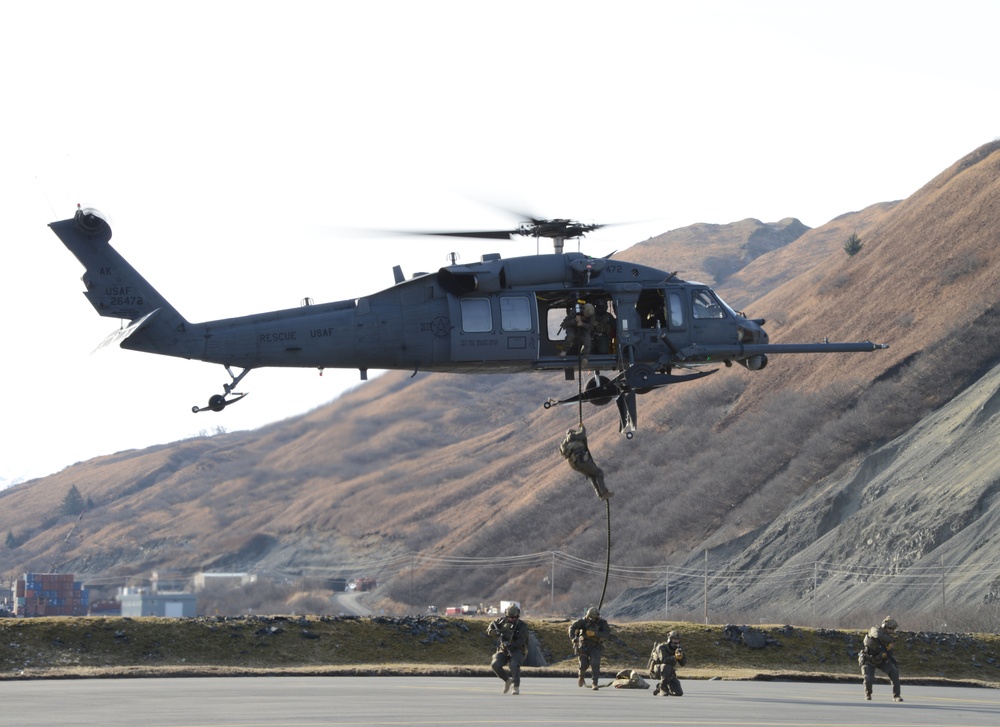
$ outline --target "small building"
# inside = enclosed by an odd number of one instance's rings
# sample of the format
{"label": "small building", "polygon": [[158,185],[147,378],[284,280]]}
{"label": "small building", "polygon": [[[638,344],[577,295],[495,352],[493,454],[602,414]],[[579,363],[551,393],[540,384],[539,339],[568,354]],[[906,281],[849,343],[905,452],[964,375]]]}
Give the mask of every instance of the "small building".
{"label": "small building", "polygon": [[155,592],[142,588],[124,588],[120,594],[121,612],[122,617],[135,617],[154,616],[172,618],[194,618],[197,614],[196,594],[191,593],[172,593],[159,591]]}
{"label": "small building", "polygon": [[258,577],[254,574],[244,573],[224,573],[203,572],[195,574],[193,578],[195,592],[209,587],[219,585],[226,587],[239,587],[250,584],[256,583]]}
{"label": "small building", "polygon": [[344,592],[348,590],[347,577],[335,577],[328,579],[328,586],[330,590],[337,592]]}

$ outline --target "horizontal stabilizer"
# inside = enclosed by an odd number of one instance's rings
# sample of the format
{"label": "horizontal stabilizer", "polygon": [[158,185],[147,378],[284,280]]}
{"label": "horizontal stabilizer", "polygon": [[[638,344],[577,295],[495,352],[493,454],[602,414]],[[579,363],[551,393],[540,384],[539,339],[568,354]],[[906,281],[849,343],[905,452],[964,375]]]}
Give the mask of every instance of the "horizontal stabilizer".
{"label": "horizontal stabilizer", "polygon": [[104,339],[91,353],[94,353],[112,344],[119,344],[140,329],[155,315],[161,310],[158,308],[131,323],[126,327],[113,332]]}

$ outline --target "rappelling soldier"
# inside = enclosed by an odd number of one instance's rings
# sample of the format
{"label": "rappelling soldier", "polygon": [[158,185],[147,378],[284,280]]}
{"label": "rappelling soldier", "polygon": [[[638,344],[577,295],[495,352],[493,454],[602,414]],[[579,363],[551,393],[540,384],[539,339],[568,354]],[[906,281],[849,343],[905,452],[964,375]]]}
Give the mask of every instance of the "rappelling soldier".
{"label": "rappelling soldier", "polygon": [[[491,667],[494,672],[504,683],[503,693],[519,694],[520,676],[520,669],[527,656],[529,635],[527,624],[520,620],[520,608],[515,604],[509,604],[505,610],[505,615],[491,622],[486,631],[488,636],[498,637],[499,643],[491,661]],[[504,667],[509,665],[509,673]]]}
{"label": "rappelling soldier", "polygon": [[589,668],[591,673],[592,689],[599,690],[598,684],[604,640],[610,636],[610,627],[607,621],[601,617],[598,609],[594,607],[589,607],[586,612],[584,617],[572,623],[568,631],[569,638],[574,647],[574,652],[579,658],[578,686],[583,687],[586,683],[586,675]]}
{"label": "rappelling soldier", "polygon": [[680,682],[676,674],[676,667],[686,665],[686,656],[681,646],[679,633],[675,631],[670,631],[666,642],[654,643],[647,667],[650,677],[659,680],[653,694],[667,696],[682,696],[683,692]]}
{"label": "rappelling soldier", "polygon": [[590,479],[597,494],[601,500],[608,500],[614,493],[608,490],[605,484],[603,471],[593,460],[588,448],[585,427],[581,424],[579,429],[569,429],[559,448],[560,452],[567,460],[573,469],[585,475]]}
{"label": "rappelling soldier", "polygon": [[863,647],[859,653],[858,662],[861,667],[863,676],[865,700],[871,700],[875,668],[879,669],[886,673],[892,684],[893,701],[902,702],[899,674],[899,669],[893,651],[895,636],[898,624],[894,618],[887,616],[879,626],[871,628],[864,638]]}

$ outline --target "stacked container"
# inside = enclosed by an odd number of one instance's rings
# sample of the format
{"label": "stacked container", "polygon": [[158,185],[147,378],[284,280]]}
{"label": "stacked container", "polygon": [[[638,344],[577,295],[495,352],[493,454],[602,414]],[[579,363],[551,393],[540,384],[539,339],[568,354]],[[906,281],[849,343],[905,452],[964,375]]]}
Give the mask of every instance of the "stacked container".
{"label": "stacked container", "polygon": [[44,574],[28,573],[14,583],[14,614],[20,616],[78,616],[87,614],[89,605],[88,591],[80,583],[75,581],[73,574]]}

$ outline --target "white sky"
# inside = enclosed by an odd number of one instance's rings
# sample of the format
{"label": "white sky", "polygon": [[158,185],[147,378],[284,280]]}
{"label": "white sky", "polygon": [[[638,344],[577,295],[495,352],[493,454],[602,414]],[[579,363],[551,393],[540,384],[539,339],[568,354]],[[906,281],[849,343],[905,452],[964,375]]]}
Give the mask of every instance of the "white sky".
{"label": "white sky", "polygon": [[394,263],[409,273],[439,268],[452,249],[471,262],[484,252],[533,254],[533,241],[499,244],[441,238],[358,238],[330,228],[493,229],[513,227],[517,220],[482,202],[544,216],[602,222],[647,221],[595,232],[583,248],[598,255],[690,223],[797,217],[814,228],[840,214],[911,194],[960,157],[1000,135],[1000,111],[995,50],[999,2],[629,2],[555,1],[221,2],[39,2],[7,4],[0,30],[0,194],[6,206],[0,292],[4,320],[0,406],[0,484],[48,474],[89,457],[186,438],[203,430],[252,428],[321,406],[358,381],[358,371],[262,370],[250,373],[240,388],[253,395],[221,414],[191,414],[228,380],[223,367],[114,349],[89,353],[118,323],[98,316],[82,295],[81,267],[45,225],[72,215],[78,202],[102,210],[112,223],[114,244],[189,320],[199,321],[295,306],[304,295],[321,302],[356,297],[391,285]]}

